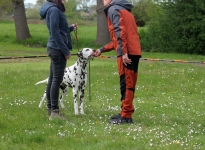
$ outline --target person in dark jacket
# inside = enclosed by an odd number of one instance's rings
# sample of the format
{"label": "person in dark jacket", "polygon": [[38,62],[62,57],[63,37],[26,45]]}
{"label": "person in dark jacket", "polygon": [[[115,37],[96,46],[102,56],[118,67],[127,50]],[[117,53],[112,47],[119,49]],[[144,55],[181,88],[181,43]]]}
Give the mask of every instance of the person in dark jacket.
{"label": "person in dark jacket", "polygon": [[58,102],[59,96],[59,91],[60,85],[63,79],[64,71],[64,70],[66,66],[67,58],[68,60],[71,56],[70,52],[72,49],[72,43],[70,33],[78,27],[74,24],[73,24],[69,26],[66,17],[64,13],[65,12],[64,1],[65,0],[47,0],[47,2],[41,6],[40,11],[40,16],[44,19],[45,17],[46,21],[46,24],[49,31],[49,36],[47,44],[47,52],[50,58],[50,72],[47,86],[46,90],[47,102],[47,106],[48,114],[50,118],[48,119],[54,119],[52,118],[57,117],[62,118],[62,116],[59,110]]}
{"label": "person in dark jacket", "polygon": [[117,57],[118,70],[120,78],[121,103],[121,110],[119,114],[114,116],[111,116],[110,121],[111,124],[133,123],[132,116],[134,112],[134,108],[133,103],[135,88],[137,82],[138,72],[138,68],[139,60],[141,56],[141,50],[140,41],[137,28],[136,21],[134,17],[131,12],[132,5],[128,1],[124,0],[103,0],[104,5],[105,7],[104,11],[108,22],[108,27],[111,39],[111,42],[100,48],[95,51],[95,57],[101,55],[101,53],[110,51],[114,49],[116,53]]}

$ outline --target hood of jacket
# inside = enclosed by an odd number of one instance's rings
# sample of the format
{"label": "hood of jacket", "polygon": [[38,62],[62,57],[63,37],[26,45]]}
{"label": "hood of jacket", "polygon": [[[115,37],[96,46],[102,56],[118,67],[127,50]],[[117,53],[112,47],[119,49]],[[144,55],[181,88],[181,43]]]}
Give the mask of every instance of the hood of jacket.
{"label": "hood of jacket", "polygon": [[131,11],[131,10],[133,6],[131,3],[126,0],[113,0],[107,8],[105,8],[105,11],[109,9],[109,7],[113,6],[114,5],[118,5],[124,8],[129,11]]}
{"label": "hood of jacket", "polygon": [[54,6],[55,8],[55,4],[51,2],[46,2],[48,3],[43,4],[41,8],[39,13],[40,13],[41,18],[44,18],[42,19],[46,18],[46,15],[49,8]]}

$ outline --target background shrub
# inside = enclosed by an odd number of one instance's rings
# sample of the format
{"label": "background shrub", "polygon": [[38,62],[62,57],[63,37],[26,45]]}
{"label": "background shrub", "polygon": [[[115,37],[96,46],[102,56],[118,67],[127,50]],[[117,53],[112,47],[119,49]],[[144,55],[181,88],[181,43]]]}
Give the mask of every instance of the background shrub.
{"label": "background shrub", "polygon": [[202,0],[185,1],[177,0],[174,2],[164,2],[159,4],[155,4],[161,9],[158,14],[157,20],[152,19],[148,26],[146,31],[141,32],[140,35],[142,43],[142,47],[144,51],[170,52],[183,53],[194,54],[198,54],[205,55],[205,49],[204,51],[205,43],[205,20],[204,16],[205,12],[205,2]]}

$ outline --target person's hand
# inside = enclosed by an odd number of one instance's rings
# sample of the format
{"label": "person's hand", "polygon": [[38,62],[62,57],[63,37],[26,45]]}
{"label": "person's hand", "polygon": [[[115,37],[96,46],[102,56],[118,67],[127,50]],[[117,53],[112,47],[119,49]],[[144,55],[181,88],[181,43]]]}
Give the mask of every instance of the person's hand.
{"label": "person's hand", "polygon": [[78,29],[77,28],[77,23],[71,25],[74,27],[74,30]]}
{"label": "person's hand", "polygon": [[65,57],[67,59],[69,59],[71,56],[71,54],[70,54]]}
{"label": "person's hand", "polygon": [[131,62],[131,59],[129,59],[127,53],[123,55],[122,58],[124,65],[127,66],[127,64],[131,64],[132,60]]}
{"label": "person's hand", "polygon": [[94,56],[96,56],[96,57],[101,55],[101,53],[100,49],[98,49],[94,52]]}

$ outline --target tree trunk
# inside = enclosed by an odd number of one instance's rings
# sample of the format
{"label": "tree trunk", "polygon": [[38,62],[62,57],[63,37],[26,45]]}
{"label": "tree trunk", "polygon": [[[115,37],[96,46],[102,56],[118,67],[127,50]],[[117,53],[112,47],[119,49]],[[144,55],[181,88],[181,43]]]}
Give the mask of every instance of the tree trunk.
{"label": "tree trunk", "polygon": [[104,10],[103,1],[101,0],[97,0],[97,5],[96,9],[97,15],[97,35],[96,39],[95,44],[99,45],[103,45],[109,43],[111,41],[110,36],[108,29],[107,20],[105,16],[105,14],[103,10]]}
{"label": "tree trunk", "polygon": [[24,4],[24,0],[17,0],[13,1],[15,0],[12,1],[13,7],[13,11],[15,26],[16,32],[16,36],[17,40],[24,40],[28,38],[32,38],[31,37],[27,23],[26,17]]}

